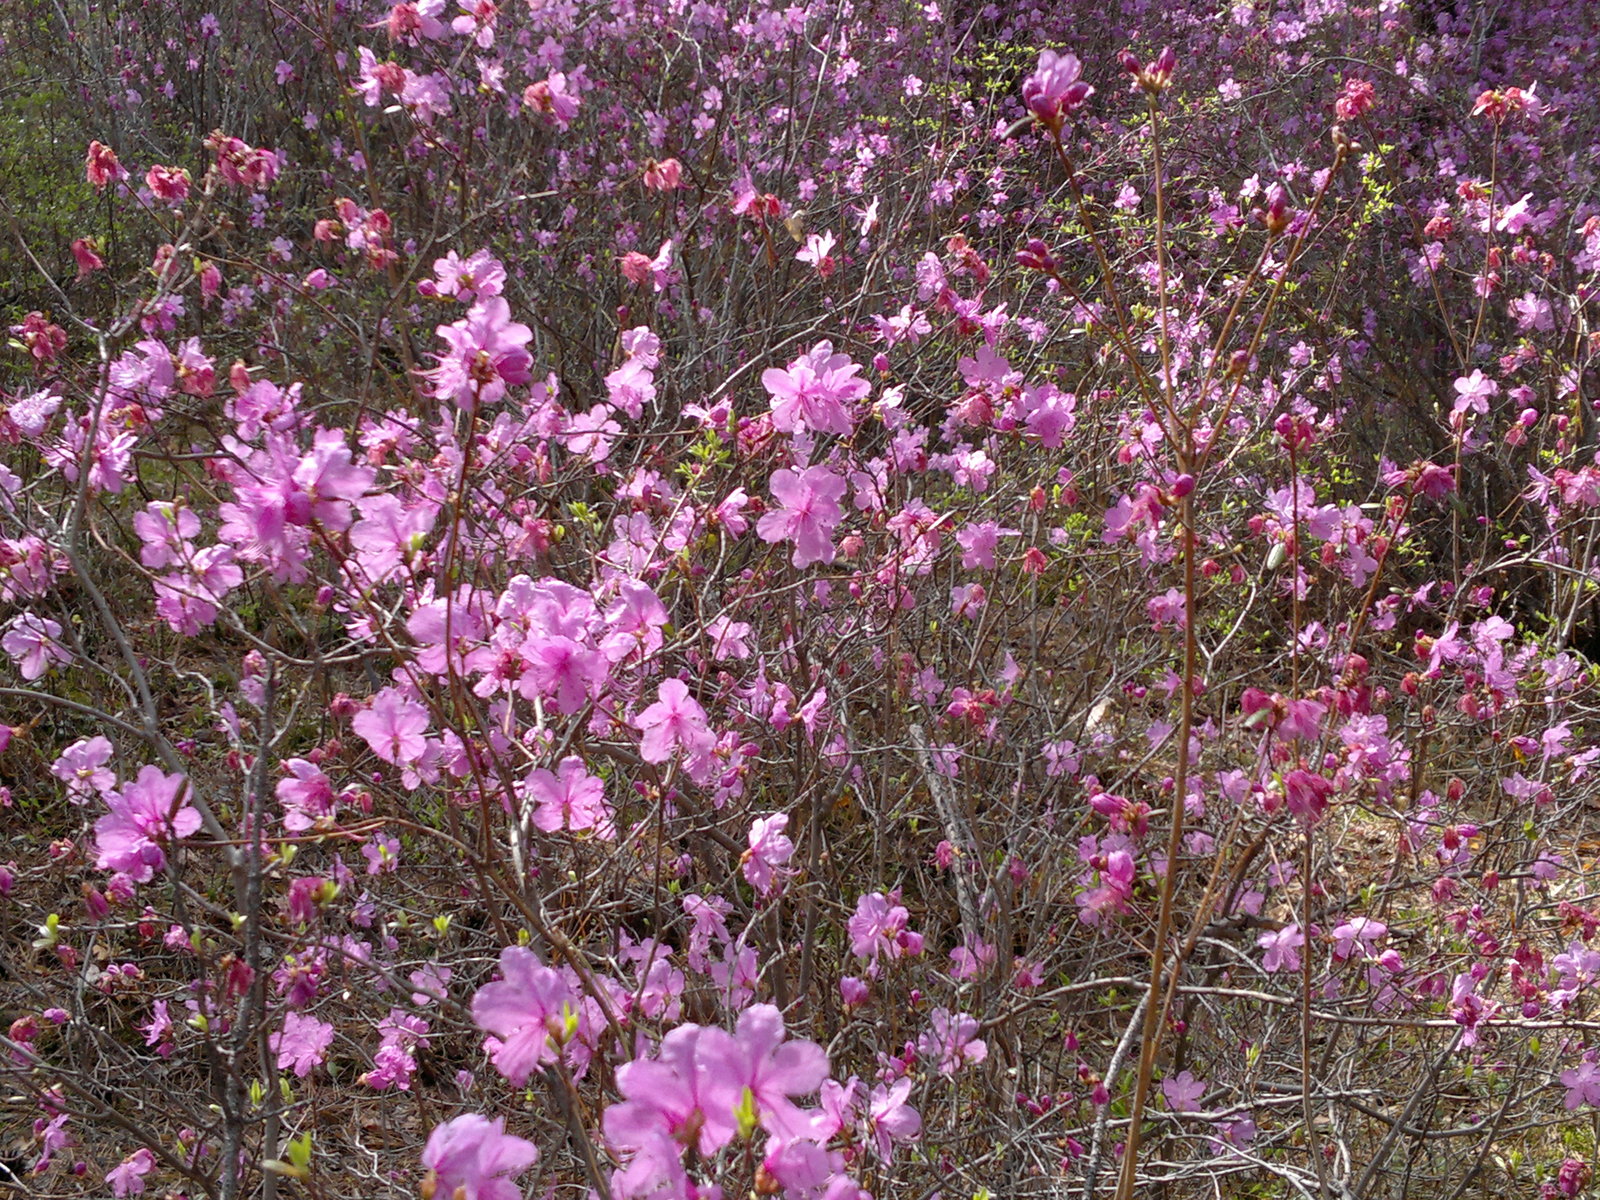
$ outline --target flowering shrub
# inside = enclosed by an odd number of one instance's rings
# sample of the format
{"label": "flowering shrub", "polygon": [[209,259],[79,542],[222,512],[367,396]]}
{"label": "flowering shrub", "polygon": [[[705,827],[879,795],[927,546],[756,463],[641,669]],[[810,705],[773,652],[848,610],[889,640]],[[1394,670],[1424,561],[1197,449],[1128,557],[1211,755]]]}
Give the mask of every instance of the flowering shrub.
{"label": "flowering shrub", "polygon": [[160,0],[83,15],[31,2],[0,19],[15,79],[75,80],[83,99],[57,169],[96,199],[61,246],[14,222],[19,261],[0,381],[1,965],[12,1020],[0,1050],[17,1173],[63,1194],[732,1197],[1271,1195],[1461,1194],[1472,1184],[1581,1195],[1600,1087],[1589,991],[1600,977],[1600,914],[1583,883],[1596,785],[1593,552],[1600,496],[1592,320],[1600,244],[1583,6],[1205,5],[1120,3],[1084,12],[874,1],[838,6],[276,1],[225,12]]}

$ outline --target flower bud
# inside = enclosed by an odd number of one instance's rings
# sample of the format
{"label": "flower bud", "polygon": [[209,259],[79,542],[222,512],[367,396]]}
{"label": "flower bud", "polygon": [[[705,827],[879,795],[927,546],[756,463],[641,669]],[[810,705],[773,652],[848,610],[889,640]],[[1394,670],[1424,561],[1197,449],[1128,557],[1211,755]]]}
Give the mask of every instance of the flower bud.
{"label": "flower bud", "polygon": [[1034,270],[1053,275],[1057,272],[1057,264],[1046,243],[1037,238],[1031,238],[1016,255],[1016,262],[1026,269]]}

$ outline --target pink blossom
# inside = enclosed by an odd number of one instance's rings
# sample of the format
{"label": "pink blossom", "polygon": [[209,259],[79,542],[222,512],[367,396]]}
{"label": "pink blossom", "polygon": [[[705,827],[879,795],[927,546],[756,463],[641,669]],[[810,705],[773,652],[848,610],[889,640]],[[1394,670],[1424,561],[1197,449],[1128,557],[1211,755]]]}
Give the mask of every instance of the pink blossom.
{"label": "pink blossom", "polygon": [[22,678],[29,681],[38,680],[53,664],[72,662],[72,655],[58,640],[62,633],[62,627],[56,621],[25,612],[12,619],[0,641],[0,645],[17,663]]}
{"label": "pink blossom", "polygon": [[729,1056],[716,1064],[709,1091],[717,1109],[716,1120],[733,1122],[737,1111],[753,1104],[755,1118],[760,1127],[778,1138],[802,1138],[811,1130],[810,1116],[791,1102],[791,1097],[816,1092],[828,1074],[828,1060],[823,1048],[807,1040],[787,1040],[783,1017],[775,1006],[760,1003],[742,1012],[736,1027]]}
{"label": "pink blossom", "polygon": [[1573,1110],[1582,1105],[1600,1108],[1600,1069],[1594,1062],[1586,1061],[1575,1067],[1562,1072],[1559,1080],[1567,1090],[1563,1103],[1567,1109]]}
{"label": "pink blossom", "polygon": [[1196,1078],[1191,1071],[1184,1071],[1176,1076],[1164,1079],[1162,1083],[1162,1092],[1169,1108],[1175,1112],[1199,1111],[1200,1103],[1205,1091],[1205,1081]]}
{"label": "pink blossom", "polygon": [[390,687],[378,693],[369,707],[356,714],[352,721],[352,729],[365,740],[374,753],[383,761],[399,765],[413,762],[422,757],[426,746],[425,733],[430,723],[427,711],[422,705],[408,698],[396,688]]}
{"label": "pink blossom", "polygon": [[1026,78],[1022,86],[1022,99],[1028,109],[1043,125],[1058,132],[1066,116],[1078,110],[1095,91],[1092,87],[1081,81],[1081,63],[1077,56],[1046,50],[1041,53],[1035,72]]}
{"label": "pink blossom", "polygon": [[918,1038],[917,1051],[936,1060],[938,1072],[947,1076],[954,1075],[962,1066],[983,1062],[987,1056],[987,1044],[977,1036],[979,1025],[977,1019],[966,1013],[951,1013],[943,1008],[937,1008],[930,1012],[930,1028]]}
{"label": "pink blossom", "polygon": [[1263,968],[1272,974],[1281,971],[1298,971],[1301,965],[1298,951],[1304,944],[1305,940],[1299,925],[1291,923],[1276,930],[1271,930],[1261,933],[1256,943],[1266,951],[1263,961]]}
{"label": "pink blossom", "polygon": [[105,1175],[105,1182],[111,1184],[113,1196],[120,1198],[143,1194],[145,1190],[144,1177],[155,1169],[156,1161],[153,1152],[147,1148],[140,1148]]}
{"label": "pink blossom", "polygon": [[679,748],[691,758],[707,755],[716,741],[709,729],[705,711],[689,693],[687,685],[681,680],[673,678],[663,681],[658,687],[658,701],[645,709],[631,722],[642,734],[639,753],[647,763],[667,762]]}
{"label": "pink blossom", "polygon": [[422,1165],[428,1170],[433,1183],[432,1193],[444,1200],[522,1200],[523,1190],[510,1180],[530,1167],[539,1159],[536,1146],[525,1139],[505,1134],[505,1118],[492,1119],[476,1114],[464,1114],[434,1128],[421,1155]]}
{"label": "pink blossom", "polygon": [[435,275],[432,291],[434,295],[453,298],[465,303],[501,294],[506,280],[505,266],[486,249],[481,249],[462,260],[453,249],[433,263]]}
{"label": "pink blossom", "polygon": [[146,184],[155,198],[163,203],[174,207],[181,204],[188,197],[191,185],[191,179],[188,171],[182,168],[154,165],[147,172],[145,179]]}
{"label": "pink blossom", "polygon": [[1290,811],[1309,825],[1319,820],[1326,810],[1335,785],[1333,781],[1322,775],[1297,768],[1284,775],[1283,785],[1286,804]]}
{"label": "pink blossom", "polygon": [[779,505],[762,516],[757,524],[757,534],[769,544],[790,539],[795,545],[791,561],[797,569],[815,563],[832,564],[837,552],[831,538],[833,530],[844,516],[840,503],[847,486],[845,480],[823,466],[811,466],[800,474],[786,468],[774,472],[770,481],[771,490]]}
{"label": "pink blossom", "polygon": [[560,130],[565,131],[576,115],[579,107],[579,98],[568,89],[568,77],[563,73],[556,71],[543,80],[531,84],[524,90],[522,100],[529,110],[548,116]]}
{"label": "pink blossom", "polygon": [[660,162],[651,161],[646,163],[643,178],[644,186],[648,189],[659,191],[672,191],[680,186],[682,171],[681,163],[675,158],[669,158]]}
{"label": "pink blossom", "polygon": [[865,1122],[867,1134],[882,1161],[892,1164],[894,1143],[914,1142],[919,1137],[922,1123],[919,1112],[907,1103],[913,1082],[910,1078],[903,1078],[890,1085],[875,1085],[868,1098]]}
{"label": "pink blossom", "polygon": [[100,869],[124,872],[136,882],[148,882],[166,863],[163,846],[197,832],[202,822],[199,812],[185,802],[189,780],[182,774],[167,775],[151,764],[141,769],[135,781],[103,796],[111,811],[95,823],[97,857],[96,864]]}
{"label": "pink blossom", "polygon": [[794,844],[783,832],[789,821],[788,815],[779,813],[756,819],[748,833],[748,849],[741,859],[744,878],[762,897],[771,896],[776,889],[776,880],[782,868],[791,858],[794,852]]}
{"label": "pink blossom", "polygon": [[128,172],[122,167],[114,150],[95,139],[90,144],[85,155],[85,172],[87,181],[98,191],[102,191],[111,182],[128,178]]}
{"label": "pink blossom", "polygon": [[1498,394],[1499,388],[1494,381],[1484,376],[1483,371],[1475,369],[1470,376],[1457,378],[1453,385],[1457,396],[1452,409],[1453,414],[1460,414],[1468,410],[1481,414],[1487,414],[1489,407],[1489,401]]}
{"label": "pink blossom", "polygon": [[532,379],[532,357],[525,348],[533,333],[526,325],[511,322],[508,302],[496,295],[479,300],[461,321],[437,327],[437,334],[449,345],[446,353],[438,356],[439,366],[424,373],[433,383],[433,395],[469,412],[482,403],[493,403],[504,398],[508,385],[528,384]]}
{"label": "pink blossom", "polygon": [[581,757],[569,756],[561,761],[555,773],[542,767],[532,771],[526,782],[527,793],[538,805],[532,819],[537,828],[549,833],[564,828],[574,832],[591,830],[602,840],[612,840],[616,835],[610,807],[605,798],[603,779],[589,774]]}
{"label": "pink blossom", "polygon": [[105,766],[112,754],[113,748],[109,740],[100,735],[89,739],[81,739],[65,749],[52,765],[50,773],[67,785],[68,798],[81,805],[94,793],[105,793],[113,789],[116,783],[116,774]]}
{"label": "pink blossom", "polygon": [[871,387],[868,381],[857,377],[861,368],[846,355],[834,353],[832,343],[825,340],[784,369],[769,368],[762,374],[762,383],[770,394],[774,427],[783,432],[794,432],[803,429],[849,436],[856,422],[849,409],[869,394]]}
{"label": "pink blossom", "polygon": [[1335,103],[1335,115],[1340,122],[1348,122],[1363,116],[1374,107],[1376,100],[1376,90],[1371,82],[1361,79],[1348,79],[1344,83],[1340,93]]}
{"label": "pink blossom", "polygon": [[506,946],[499,957],[502,980],[485,985],[477,991],[470,1005],[473,1018],[478,1027],[493,1036],[486,1042],[496,1069],[515,1086],[522,1086],[535,1069],[558,1059],[567,1036],[567,1020],[576,1008],[569,986],[560,973],[542,964],[530,949]]}
{"label": "pink blossom", "polygon": [[335,1031],[333,1025],[300,1013],[291,1011],[286,1014],[282,1031],[271,1034],[268,1047],[277,1055],[278,1070],[292,1069],[297,1077],[304,1078],[324,1061],[326,1051],[332,1043]]}
{"label": "pink blossom", "polygon": [[903,936],[907,928],[909,914],[906,908],[898,903],[898,894],[890,895],[877,892],[860,896],[854,915],[847,921],[847,931],[851,940],[851,951],[858,957],[876,962],[879,957],[898,958],[904,951]]}

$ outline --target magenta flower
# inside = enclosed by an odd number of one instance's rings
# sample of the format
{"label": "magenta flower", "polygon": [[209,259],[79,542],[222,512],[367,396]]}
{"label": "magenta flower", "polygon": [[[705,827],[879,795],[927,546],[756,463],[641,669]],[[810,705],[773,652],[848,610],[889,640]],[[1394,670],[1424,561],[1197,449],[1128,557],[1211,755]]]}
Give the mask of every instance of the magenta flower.
{"label": "magenta flower", "polygon": [[709,754],[715,743],[715,736],[710,732],[705,711],[689,693],[687,685],[678,679],[667,679],[658,688],[658,700],[633,719],[632,724],[642,732],[640,754],[647,763],[667,762],[680,747],[687,756],[695,758]]}
{"label": "magenta flower", "polygon": [[570,988],[560,973],[541,963],[532,951],[522,947],[506,947],[500,954],[501,980],[479,988],[471,1003],[472,1016],[478,1027],[494,1036],[485,1041],[497,1070],[514,1085],[521,1087],[536,1068],[557,1060],[562,1042],[567,1038],[567,1018],[577,1010]]}
{"label": "magenta flower", "polygon": [[1600,1107],[1600,1068],[1595,1063],[1586,1061],[1573,1068],[1560,1073],[1560,1082],[1568,1089],[1564,1101],[1565,1107],[1570,1110],[1586,1104],[1592,1107]]}
{"label": "magenta flower", "polygon": [[1373,918],[1357,916],[1333,929],[1335,943],[1333,953],[1335,959],[1342,962],[1350,958],[1359,951],[1362,955],[1372,955],[1373,943],[1387,936],[1389,927],[1383,922]]}
{"label": "magenta flower", "polygon": [[151,764],[142,768],[135,781],[118,792],[107,792],[104,797],[111,811],[95,823],[97,865],[101,869],[123,872],[136,882],[148,882],[165,864],[164,844],[191,835],[200,828],[200,812],[184,803],[188,781],[184,774],[167,775]]}
{"label": "magenta flower", "polygon": [[297,1012],[290,1012],[285,1015],[283,1030],[272,1034],[269,1040],[269,1047],[277,1056],[278,1070],[292,1070],[297,1077],[304,1078],[324,1061],[326,1053],[334,1038],[334,1027],[330,1024]]}
{"label": "magenta flower", "polygon": [[291,832],[301,832],[312,827],[317,819],[331,814],[335,807],[335,797],[331,780],[317,766],[305,759],[295,758],[284,761],[281,766],[290,774],[276,785],[275,794],[284,809],[284,827]]}
{"label": "magenta flower", "polygon": [[608,665],[601,653],[572,638],[558,635],[546,636],[537,634],[528,638],[521,648],[521,655],[528,667],[520,689],[523,695],[531,698],[533,688],[540,695],[552,698],[556,712],[566,714],[577,713],[590,697],[597,694],[608,677]]}
{"label": "magenta flower", "polygon": [[1489,412],[1490,402],[1498,393],[1499,388],[1495,381],[1485,376],[1481,370],[1475,369],[1470,376],[1458,377],[1452,385],[1457,396],[1452,406],[1452,415],[1457,416],[1468,410],[1481,415]]}
{"label": "magenta flower", "polygon": [[522,97],[524,103],[530,110],[549,116],[560,130],[565,131],[576,116],[580,103],[576,94],[568,90],[568,78],[564,73],[556,72],[541,81],[530,84],[524,91]]}
{"label": "magenta flower", "polygon": [[1081,63],[1077,56],[1046,50],[1041,53],[1035,72],[1024,81],[1022,89],[1023,103],[1043,125],[1058,132],[1066,116],[1078,110],[1095,91],[1092,87],[1081,81]]}
{"label": "magenta flower", "polygon": [[492,403],[503,398],[509,385],[531,382],[532,357],[524,347],[533,335],[527,325],[511,322],[509,304],[500,296],[490,296],[477,302],[462,321],[437,327],[437,334],[448,343],[449,350],[439,357],[439,366],[425,374],[434,383],[433,395],[469,412],[481,403]]}
{"label": "magenta flower", "polygon": [[1308,824],[1314,824],[1325,813],[1335,786],[1332,780],[1297,767],[1285,776],[1283,782],[1286,803],[1289,810]]}
{"label": "magenta flower", "polygon": [[421,1158],[433,1182],[432,1195],[451,1200],[521,1200],[523,1192],[510,1180],[537,1162],[538,1150],[530,1141],[504,1133],[504,1118],[491,1119],[477,1114],[466,1114],[436,1127],[430,1135]]}
{"label": "magenta flower", "polygon": [[757,534],[769,544],[791,539],[795,545],[792,560],[794,567],[802,568],[813,563],[831,564],[837,554],[831,538],[832,532],[844,515],[840,503],[846,488],[846,481],[823,466],[813,466],[798,474],[786,468],[773,473],[769,484],[778,505],[761,517],[757,525]]}
{"label": "magenta flower", "polygon": [[1469,971],[1456,975],[1453,986],[1450,1013],[1453,1020],[1465,1030],[1461,1040],[1462,1047],[1472,1047],[1478,1043],[1478,1026],[1496,1016],[1500,1007],[1496,1002],[1486,1000],[1475,992],[1475,986],[1478,981]]}
{"label": "magenta flower", "polygon": [[425,732],[430,724],[427,710],[420,704],[408,698],[396,688],[390,687],[378,693],[369,708],[357,713],[352,720],[352,729],[364,739],[379,758],[393,764],[406,764],[421,758],[426,748]]}

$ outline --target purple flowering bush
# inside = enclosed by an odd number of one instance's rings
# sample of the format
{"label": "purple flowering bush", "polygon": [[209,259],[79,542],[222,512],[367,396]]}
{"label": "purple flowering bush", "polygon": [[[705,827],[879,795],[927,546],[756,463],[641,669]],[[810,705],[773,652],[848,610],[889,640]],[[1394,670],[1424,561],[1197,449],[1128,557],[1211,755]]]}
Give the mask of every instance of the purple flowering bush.
{"label": "purple flowering bush", "polygon": [[1585,5],[1258,3],[1036,7],[867,0],[837,5],[449,0],[53,5],[23,0],[0,17],[0,82],[62,99],[27,158],[64,198],[56,211],[10,204],[0,414],[0,1060],[8,1173],[46,1195],[683,1198],[1054,1197],[1585,1195],[1600,1108],[1600,908],[1587,885],[1600,792],[1596,279],[1600,224],[1591,79],[1600,31]]}

